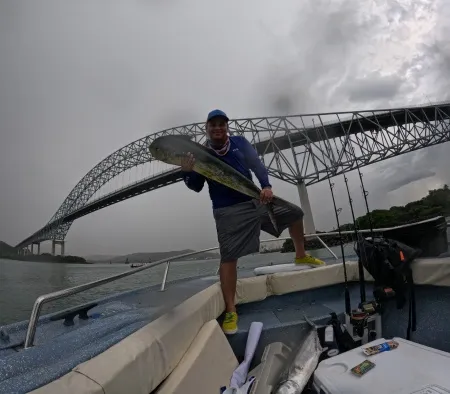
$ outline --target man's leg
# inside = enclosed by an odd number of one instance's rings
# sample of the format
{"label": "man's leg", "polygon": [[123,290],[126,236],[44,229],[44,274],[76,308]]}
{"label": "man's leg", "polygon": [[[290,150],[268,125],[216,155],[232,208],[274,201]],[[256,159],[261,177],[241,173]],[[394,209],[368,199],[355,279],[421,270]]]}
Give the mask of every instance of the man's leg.
{"label": "man's leg", "polygon": [[304,220],[300,219],[291,224],[289,228],[289,233],[293,242],[295,249],[296,254],[296,258],[301,258],[305,257],[306,254],[304,244],[304,234],[303,221]]}
{"label": "man's leg", "polygon": [[296,255],[295,256],[295,264],[303,264],[311,266],[316,266],[325,265],[324,262],[312,256],[306,254],[304,243],[304,236],[303,219],[299,219],[292,223],[289,227],[289,232],[294,245]]}
{"label": "man's leg", "polygon": [[237,326],[238,318],[236,311],[235,302],[237,275],[237,262],[239,258],[259,251],[259,239],[261,223],[260,221],[259,206],[255,205],[252,200],[245,202],[214,210],[214,215],[220,249],[221,262],[219,270],[222,293],[224,298],[225,306],[225,316],[222,327],[225,334],[233,334],[237,332],[238,328]]}
{"label": "man's leg", "polygon": [[233,261],[225,262],[220,263],[220,268],[219,270],[221,286],[225,304],[225,312],[236,312],[235,303],[235,299],[237,276],[237,260]]}
{"label": "man's leg", "polygon": [[221,262],[219,268],[221,286],[225,304],[225,316],[222,325],[222,329],[225,334],[230,335],[235,334],[238,328],[237,326],[238,318],[235,305],[235,300],[237,277],[237,260],[231,260],[233,261]]}

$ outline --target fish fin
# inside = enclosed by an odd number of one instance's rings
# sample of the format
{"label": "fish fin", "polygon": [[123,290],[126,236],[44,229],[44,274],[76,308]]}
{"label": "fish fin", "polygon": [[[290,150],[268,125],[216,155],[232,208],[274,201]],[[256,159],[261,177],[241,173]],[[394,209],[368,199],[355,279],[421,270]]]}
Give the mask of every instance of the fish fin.
{"label": "fish fin", "polygon": [[173,137],[177,139],[184,140],[192,141],[193,136],[188,134],[176,134],[178,135],[173,135]]}

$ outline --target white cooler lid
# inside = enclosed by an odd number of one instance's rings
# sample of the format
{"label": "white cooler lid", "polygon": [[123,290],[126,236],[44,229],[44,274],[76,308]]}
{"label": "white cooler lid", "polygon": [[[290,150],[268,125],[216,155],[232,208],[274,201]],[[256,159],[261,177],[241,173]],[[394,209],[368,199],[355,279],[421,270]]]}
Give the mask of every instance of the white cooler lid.
{"label": "white cooler lid", "polygon": [[[319,365],[314,374],[314,386],[319,392],[329,394],[413,394],[450,394],[450,354],[400,338],[392,338],[400,344],[397,349],[370,356],[366,356],[360,347],[323,361]],[[352,373],[351,369],[366,359],[374,363],[375,367],[362,376],[358,376]],[[364,347],[380,344],[388,340],[381,338],[363,346]]]}

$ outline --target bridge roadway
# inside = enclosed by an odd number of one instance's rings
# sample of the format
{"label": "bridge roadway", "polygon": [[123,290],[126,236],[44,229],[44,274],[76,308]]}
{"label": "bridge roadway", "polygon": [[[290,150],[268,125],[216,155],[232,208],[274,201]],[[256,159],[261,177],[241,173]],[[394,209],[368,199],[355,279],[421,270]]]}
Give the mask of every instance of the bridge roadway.
{"label": "bridge roadway", "polygon": [[[400,127],[406,124],[417,123],[424,123],[428,124],[433,121],[441,121],[450,119],[450,103],[413,108],[407,108],[407,115],[404,109],[386,110],[386,112],[372,111],[362,111],[359,115],[370,112],[374,113],[373,115],[343,120],[339,122],[324,124],[317,124],[316,127],[311,127],[273,138],[254,142],[255,148],[261,156],[267,154],[308,144],[313,144],[326,139],[330,140],[355,134],[381,130],[396,126]],[[69,213],[62,218],[48,224],[21,242],[16,247],[21,248],[31,244],[35,240],[37,235],[50,231],[56,226],[66,223],[70,223],[77,219],[93,212],[127,199],[177,182],[182,179],[179,169],[174,169],[142,180],[127,186],[88,203],[82,207]],[[290,123],[285,126],[294,130],[296,127]],[[362,166],[373,163],[372,162],[359,164]],[[286,119],[294,119],[297,117],[293,116]],[[450,132],[448,137],[445,142],[450,140]],[[336,115],[335,112],[328,115]],[[328,114],[316,114],[322,116]],[[337,171],[334,175],[341,173]]]}

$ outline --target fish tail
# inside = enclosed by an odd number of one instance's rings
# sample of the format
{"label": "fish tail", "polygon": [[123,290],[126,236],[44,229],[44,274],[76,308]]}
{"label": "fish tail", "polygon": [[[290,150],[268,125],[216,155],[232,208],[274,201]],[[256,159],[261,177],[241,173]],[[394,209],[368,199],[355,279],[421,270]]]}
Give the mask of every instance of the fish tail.
{"label": "fish tail", "polygon": [[279,235],[279,232],[278,227],[276,221],[275,215],[273,210],[273,206],[270,202],[267,206],[268,210],[268,214],[272,224],[274,228],[276,233]]}

